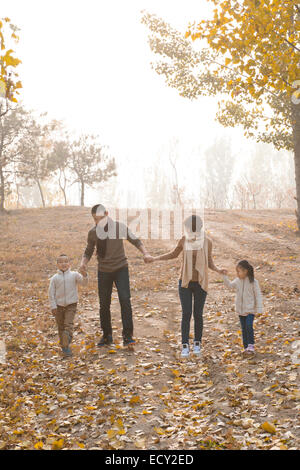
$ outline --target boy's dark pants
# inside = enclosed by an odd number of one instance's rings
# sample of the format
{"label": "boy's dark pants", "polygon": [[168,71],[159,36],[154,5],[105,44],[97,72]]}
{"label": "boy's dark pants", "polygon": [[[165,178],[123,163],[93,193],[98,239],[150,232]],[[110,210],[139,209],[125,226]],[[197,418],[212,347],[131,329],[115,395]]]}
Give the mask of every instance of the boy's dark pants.
{"label": "boy's dark pants", "polygon": [[112,336],[111,314],[110,309],[113,284],[115,284],[117,289],[121,310],[121,315],[123,327],[122,335],[124,339],[132,338],[133,332],[133,326],[132,313],[129,277],[129,273],[128,266],[125,267],[113,272],[106,272],[98,271],[98,290],[100,306],[100,322],[104,337]]}
{"label": "boy's dark pants", "polygon": [[58,331],[60,340],[60,344],[62,348],[67,348],[72,340],[73,336],[74,322],[74,318],[76,313],[77,307],[77,303],[67,305],[66,307],[61,306],[57,306],[57,312],[55,316],[58,328]]}
{"label": "boy's dark pants", "polygon": [[242,331],[243,344],[245,349],[247,348],[249,344],[254,344],[254,332],[253,328],[254,314],[249,314],[246,316],[239,316],[241,325]]}

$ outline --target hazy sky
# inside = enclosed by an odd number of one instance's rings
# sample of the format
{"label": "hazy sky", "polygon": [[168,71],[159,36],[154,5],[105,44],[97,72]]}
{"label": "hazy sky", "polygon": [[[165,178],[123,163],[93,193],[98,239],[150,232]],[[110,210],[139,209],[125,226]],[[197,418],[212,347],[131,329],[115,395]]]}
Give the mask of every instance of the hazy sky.
{"label": "hazy sky", "polygon": [[[243,145],[242,131],[235,129],[225,129],[214,121],[217,99],[202,98],[194,102],[181,98],[176,91],[167,87],[164,82],[151,68],[150,63],[155,58],[149,48],[147,41],[148,30],[140,21],[142,9],[163,17],[176,27],[184,31],[189,21],[202,18],[209,12],[206,0],[111,0],[107,1],[97,0],[10,0],[2,10],[2,16],[9,16],[13,22],[21,28],[17,55],[23,62],[19,69],[23,84],[22,101],[30,108],[49,112],[49,117],[64,120],[68,128],[76,132],[90,132],[99,134],[103,142],[109,146],[116,159],[122,176],[121,180],[125,190],[128,183],[126,174],[132,179],[133,172],[141,176],[144,165],[149,166],[157,159],[157,154],[173,137],[177,137],[181,143],[182,154],[181,159],[188,179],[195,177],[194,168],[199,158],[195,149],[204,149],[211,145],[217,133],[227,133],[234,136],[237,149]],[[135,184],[142,187],[142,183],[137,176]],[[160,159],[167,162],[168,156],[163,154]]]}

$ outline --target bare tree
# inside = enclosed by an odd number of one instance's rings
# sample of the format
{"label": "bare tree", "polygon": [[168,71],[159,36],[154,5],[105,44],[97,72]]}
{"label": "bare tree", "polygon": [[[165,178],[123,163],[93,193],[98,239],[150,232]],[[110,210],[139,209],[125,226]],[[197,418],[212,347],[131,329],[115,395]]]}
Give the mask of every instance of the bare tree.
{"label": "bare tree", "polygon": [[91,135],[82,135],[79,139],[73,142],[70,147],[70,162],[69,166],[76,176],[75,180],[72,182],[78,182],[80,185],[81,193],[80,198],[81,206],[84,206],[85,192],[85,186],[92,186],[96,183],[107,181],[111,177],[116,175],[116,166],[114,158],[108,156],[106,147],[99,144],[96,137]]}
{"label": "bare tree", "polygon": [[58,141],[53,142],[53,150],[48,160],[48,168],[58,174],[58,184],[61,191],[63,195],[64,200],[64,204],[67,205],[67,197],[66,192],[67,186],[70,181],[70,176],[68,179],[68,168],[71,162],[70,145],[67,139]]}
{"label": "bare tree", "polygon": [[178,156],[179,158],[178,149],[178,143],[179,143],[178,139],[174,139],[170,144],[169,159],[169,161],[173,171],[172,197],[172,203],[175,205],[180,204],[178,205],[182,207],[183,203],[182,197],[183,198],[184,189],[179,185],[178,174]]}
{"label": "bare tree", "polygon": [[234,187],[234,190],[236,198],[240,206],[241,211],[242,210],[246,209],[247,202],[248,198],[248,193],[247,189],[243,183],[241,182],[237,182]]}
{"label": "bare tree", "polygon": [[257,196],[261,193],[262,189],[262,184],[258,183],[254,181],[249,181],[248,177],[244,175],[245,187],[249,194],[252,200],[253,205],[253,209],[257,209],[257,204],[256,200]]}
{"label": "bare tree", "polygon": [[[35,117],[31,117],[30,122],[26,133],[19,144],[20,150],[20,156],[18,166],[18,174],[25,179],[26,183],[36,183],[38,187],[43,207],[45,207],[45,199],[42,185],[49,177],[53,170],[49,165],[49,157],[52,152],[51,132],[55,129],[56,121],[46,124],[42,124],[36,121]],[[45,114],[40,116],[41,119]]]}
{"label": "bare tree", "polygon": [[230,140],[226,137],[222,136],[215,139],[214,143],[205,151],[206,177],[206,202],[215,209],[218,208],[224,208],[228,199],[228,193],[234,168],[235,161],[235,157],[232,152]]}

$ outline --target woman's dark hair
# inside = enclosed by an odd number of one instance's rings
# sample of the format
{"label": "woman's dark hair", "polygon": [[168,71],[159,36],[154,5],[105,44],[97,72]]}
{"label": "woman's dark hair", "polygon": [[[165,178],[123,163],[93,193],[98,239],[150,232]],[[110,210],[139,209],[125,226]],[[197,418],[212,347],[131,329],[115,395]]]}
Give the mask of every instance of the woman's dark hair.
{"label": "woman's dark hair", "polygon": [[191,232],[199,232],[203,226],[203,222],[200,216],[193,214],[185,219],[184,224]]}
{"label": "woman's dark hair", "polygon": [[242,268],[246,270],[247,270],[248,276],[251,283],[255,282],[254,281],[254,269],[252,265],[246,260],[242,260],[238,262],[237,266]]}

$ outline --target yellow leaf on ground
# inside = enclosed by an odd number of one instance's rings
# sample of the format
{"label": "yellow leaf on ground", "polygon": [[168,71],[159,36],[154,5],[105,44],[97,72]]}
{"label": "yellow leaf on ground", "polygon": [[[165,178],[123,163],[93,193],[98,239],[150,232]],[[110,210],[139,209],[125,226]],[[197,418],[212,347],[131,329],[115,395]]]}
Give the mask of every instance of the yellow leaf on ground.
{"label": "yellow leaf on ground", "polygon": [[118,432],[118,431],[114,429],[111,429],[107,431],[108,438],[111,439],[115,437],[115,436]]}
{"label": "yellow leaf on ground", "polygon": [[155,430],[157,434],[162,435],[166,434],[165,433],[163,429],[159,427],[155,427],[154,430]]}
{"label": "yellow leaf on ground", "polygon": [[179,377],[180,376],[180,372],[178,370],[172,369],[172,373],[173,373],[175,377]]}
{"label": "yellow leaf on ground", "polygon": [[139,396],[135,396],[130,399],[130,404],[134,404],[142,402],[141,401]]}
{"label": "yellow leaf on ground", "polygon": [[261,426],[263,430],[272,434],[275,434],[276,433],[276,429],[274,425],[272,423],[268,422],[264,422]]}
{"label": "yellow leaf on ground", "polygon": [[58,439],[60,440],[54,441],[52,443],[52,450],[60,450],[62,449],[64,444],[64,440],[62,439]]}
{"label": "yellow leaf on ground", "polygon": [[38,442],[34,445],[34,448],[38,450],[43,448],[43,442],[40,441]]}

